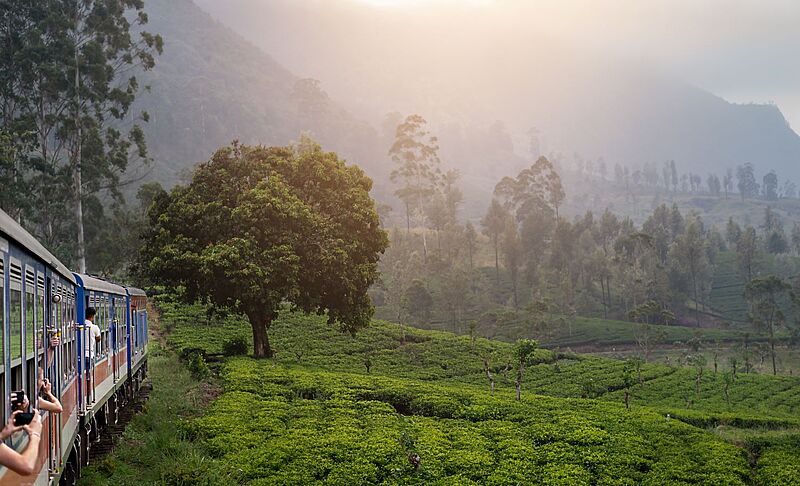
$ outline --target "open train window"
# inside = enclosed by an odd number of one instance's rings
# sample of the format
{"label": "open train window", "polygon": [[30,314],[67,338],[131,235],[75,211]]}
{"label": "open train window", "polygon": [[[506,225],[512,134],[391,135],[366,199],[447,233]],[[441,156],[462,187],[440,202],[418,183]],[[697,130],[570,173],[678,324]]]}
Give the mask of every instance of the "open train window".
{"label": "open train window", "polygon": [[25,356],[28,358],[33,356],[35,347],[35,314],[36,310],[35,291],[35,278],[33,269],[26,268],[24,312],[25,312]]}
{"label": "open train window", "polygon": [[25,390],[30,394],[36,389],[37,369],[37,362],[36,357],[38,344],[36,339],[37,319],[39,308],[36,292],[36,278],[34,270],[27,266],[25,276],[24,308],[25,318],[25,325],[24,329],[25,335],[24,357],[25,363],[24,372],[26,376],[26,381]]}
{"label": "open train window", "polygon": [[23,293],[22,280],[22,269],[21,265],[11,261],[9,267],[9,291],[10,295],[9,304],[9,318],[10,368],[7,372],[9,373],[11,390],[19,390],[22,386],[22,368],[21,363],[23,339],[23,322],[22,297]]}
{"label": "open train window", "polygon": [[0,252],[0,323],[3,327],[0,327],[0,417],[4,424],[6,420],[5,407],[6,396],[5,389],[5,379],[4,375],[5,369],[4,341],[6,297],[5,296],[5,254]]}

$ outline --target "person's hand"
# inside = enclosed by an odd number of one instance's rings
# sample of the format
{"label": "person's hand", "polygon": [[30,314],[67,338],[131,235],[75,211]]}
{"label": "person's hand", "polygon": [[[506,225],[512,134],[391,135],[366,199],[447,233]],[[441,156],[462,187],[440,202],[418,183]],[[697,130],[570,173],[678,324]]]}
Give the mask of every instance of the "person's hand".
{"label": "person's hand", "polygon": [[44,378],[43,381],[43,388],[47,395],[51,395],[52,384],[51,383],[47,378]]}
{"label": "person's hand", "polygon": [[[21,405],[16,406],[16,409],[23,411],[27,409],[30,403],[28,398],[26,394],[24,401]],[[16,392],[12,392],[10,395],[10,401],[13,402],[16,400],[17,394]]]}
{"label": "person's hand", "polygon": [[31,423],[22,427],[28,434],[30,436],[36,434],[41,438],[41,432],[43,426],[41,416],[37,409],[32,409],[33,415],[34,413]]}
{"label": "person's hand", "polygon": [[23,426],[15,426],[14,423],[15,416],[21,412],[20,410],[16,410],[10,415],[8,420],[4,427],[0,433],[0,440],[4,440],[7,439],[17,432],[23,429]]}

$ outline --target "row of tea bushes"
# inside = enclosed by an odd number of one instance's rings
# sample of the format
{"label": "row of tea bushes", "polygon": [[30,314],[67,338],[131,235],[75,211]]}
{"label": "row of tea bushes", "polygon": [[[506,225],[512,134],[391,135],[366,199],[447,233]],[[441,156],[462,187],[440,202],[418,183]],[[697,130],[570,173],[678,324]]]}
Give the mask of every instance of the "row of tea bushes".
{"label": "row of tea bushes", "polygon": [[224,371],[226,390],[205,416],[191,424],[191,432],[206,443],[228,469],[241,469],[240,481],[255,484],[436,484],[566,484],[745,484],[750,469],[741,450],[702,430],[645,409],[626,410],[620,405],[596,401],[528,395],[519,403],[506,391],[490,395],[470,385],[446,386],[406,379],[308,370],[241,358],[228,361]]}

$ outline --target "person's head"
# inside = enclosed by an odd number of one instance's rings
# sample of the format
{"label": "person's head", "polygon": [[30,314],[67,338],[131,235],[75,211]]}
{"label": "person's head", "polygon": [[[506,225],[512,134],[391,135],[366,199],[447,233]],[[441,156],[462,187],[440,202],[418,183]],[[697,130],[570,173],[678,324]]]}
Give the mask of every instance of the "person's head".
{"label": "person's head", "polygon": [[93,321],[96,314],[96,309],[92,307],[88,307],[86,311],[86,319],[92,321]]}

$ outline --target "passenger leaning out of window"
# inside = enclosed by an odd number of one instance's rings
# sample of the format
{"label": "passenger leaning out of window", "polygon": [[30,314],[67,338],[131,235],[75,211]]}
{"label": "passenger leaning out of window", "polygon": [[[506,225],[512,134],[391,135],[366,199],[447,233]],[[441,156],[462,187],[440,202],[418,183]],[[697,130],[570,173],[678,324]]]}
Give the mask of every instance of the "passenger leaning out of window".
{"label": "passenger leaning out of window", "polygon": [[[24,403],[19,404],[10,416],[5,426],[0,433],[0,455],[0,464],[17,473],[24,476],[34,474],[36,468],[39,445],[41,440],[42,426],[41,416],[35,408],[26,413],[27,407]],[[23,430],[28,436],[28,441],[21,454],[2,442]],[[16,393],[11,393],[11,403],[16,403]],[[27,420],[21,420],[26,416]],[[29,420],[27,424],[21,424]]]}
{"label": "passenger leaning out of window", "polygon": [[38,401],[38,407],[42,410],[46,410],[55,413],[62,413],[63,409],[62,405],[56,396],[52,392],[52,383],[44,375],[44,370],[40,368],[37,386],[39,392]]}
{"label": "passenger leaning out of window", "polygon": [[[55,413],[62,413],[63,408],[59,400],[52,392],[52,385],[49,379],[45,377],[45,368],[39,368],[38,373],[37,387],[38,393],[38,400],[37,405],[40,411],[49,411]],[[55,333],[50,333],[49,344],[47,351],[47,360],[49,367],[47,374],[51,376],[55,374],[55,355],[54,351],[61,344],[60,337]],[[36,337],[40,347],[42,347],[42,341]]]}

